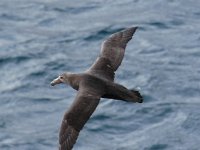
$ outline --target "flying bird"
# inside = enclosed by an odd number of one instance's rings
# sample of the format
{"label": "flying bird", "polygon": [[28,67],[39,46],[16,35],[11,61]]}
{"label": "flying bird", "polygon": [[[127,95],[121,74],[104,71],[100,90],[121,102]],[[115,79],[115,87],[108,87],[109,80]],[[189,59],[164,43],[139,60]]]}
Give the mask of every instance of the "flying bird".
{"label": "flying bird", "polygon": [[138,27],[132,27],[113,34],[105,40],[102,44],[100,54],[96,60],[89,69],[82,73],[73,73],[67,72],[63,73],[51,82],[52,87],[57,84],[64,83],[70,85],[74,89],[78,91],[74,101],[69,109],[64,115],[60,130],[59,137],[59,150],[71,150],[76,142],[78,137],[79,133],[89,119],[92,114],[95,110],[101,98],[106,98],[126,101],[129,102],[135,102],[142,103],[143,99],[139,92],[134,89],[128,89],[122,85],[114,82],[115,72],[120,65],[123,59],[127,43],[130,41],[137,28]]}

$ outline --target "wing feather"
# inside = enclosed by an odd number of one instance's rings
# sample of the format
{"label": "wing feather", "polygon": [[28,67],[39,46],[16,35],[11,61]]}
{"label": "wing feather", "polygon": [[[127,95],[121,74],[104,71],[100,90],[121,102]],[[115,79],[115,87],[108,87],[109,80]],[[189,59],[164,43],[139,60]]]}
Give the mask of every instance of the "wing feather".
{"label": "wing feather", "polygon": [[75,99],[72,105],[69,110],[65,114],[61,125],[59,137],[59,150],[71,150],[76,142],[77,139],[80,131],[88,120],[96,108],[99,103],[100,97],[102,96],[99,96],[93,93],[91,94],[89,90],[88,92],[87,87],[79,89],[79,90]]}
{"label": "wing feather", "polygon": [[106,40],[102,43],[100,55],[91,67],[90,67],[89,71],[90,73],[98,75],[105,78],[109,80],[114,80],[114,73],[118,68],[120,65],[122,61],[124,56],[125,50],[127,44],[131,39],[137,28],[138,27],[133,27],[113,34]]}
{"label": "wing feather", "polygon": [[137,28],[138,27],[133,27],[111,35],[108,39],[103,42],[101,50],[101,56],[106,58],[109,59],[114,70],[115,71],[117,70],[120,65],[122,61],[124,56],[125,50],[127,43],[131,40],[133,35],[135,32]]}

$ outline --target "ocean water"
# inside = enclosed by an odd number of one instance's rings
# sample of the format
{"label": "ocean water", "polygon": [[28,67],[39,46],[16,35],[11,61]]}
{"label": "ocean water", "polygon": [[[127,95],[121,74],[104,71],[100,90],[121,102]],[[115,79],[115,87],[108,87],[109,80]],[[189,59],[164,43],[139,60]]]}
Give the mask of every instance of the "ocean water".
{"label": "ocean water", "polygon": [[144,103],[138,104],[102,99],[98,107],[81,132],[76,144],[73,150],[200,150],[200,8],[200,1],[194,0],[156,0],[152,1],[140,0],[47,0],[0,0],[0,7],[0,150],[54,150],[58,148],[58,134],[61,121],[64,113],[70,106],[76,94],[74,90],[65,85],[59,85],[55,87],[50,86],[51,80],[64,71],[79,72],[85,71],[94,61],[99,54],[101,42],[109,35],[124,28],[135,26],[139,27],[133,38],[128,44],[123,62],[116,74],[116,82],[120,83],[129,88],[138,88],[144,97]]}

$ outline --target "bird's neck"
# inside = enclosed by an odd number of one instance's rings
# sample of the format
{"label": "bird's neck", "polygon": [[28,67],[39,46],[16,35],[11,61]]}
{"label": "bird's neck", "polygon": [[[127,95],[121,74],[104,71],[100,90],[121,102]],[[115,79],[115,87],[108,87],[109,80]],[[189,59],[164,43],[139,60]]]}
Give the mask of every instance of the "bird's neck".
{"label": "bird's neck", "polygon": [[68,75],[68,83],[73,89],[78,90],[79,86],[80,78],[81,80],[81,75],[79,74],[72,73]]}

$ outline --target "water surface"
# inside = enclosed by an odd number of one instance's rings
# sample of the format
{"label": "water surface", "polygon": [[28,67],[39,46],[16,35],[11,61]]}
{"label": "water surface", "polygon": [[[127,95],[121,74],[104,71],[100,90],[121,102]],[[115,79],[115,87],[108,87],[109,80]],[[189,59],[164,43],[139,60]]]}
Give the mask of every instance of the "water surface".
{"label": "water surface", "polygon": [[70,106],[76,93],[73,89],[64,85],[50,88],[50,81],[64,71],[81,72],[87,69],[94,61],[99,54],[101,42],[109,35],[126,27],[139,26],[132,41],[128,45],[123,62],[116,74],[116,81],[130,88],[139,88],[144,98],[144,104],[135,104],[103,99],[94,114],[81,132],[74,149],[83,150],[199,150],[200,144],[200,105],[199,101],[200,93],[200,25],[200,1],[190,0],[168,0],[164,1],[158,0],[151,1],[139,0],[87,0],[83,1],[55,0],[1,0],[0,5],[0,122],[0,150],[55,150],[58,146],[58,134],[61,121],[64,113]]}

